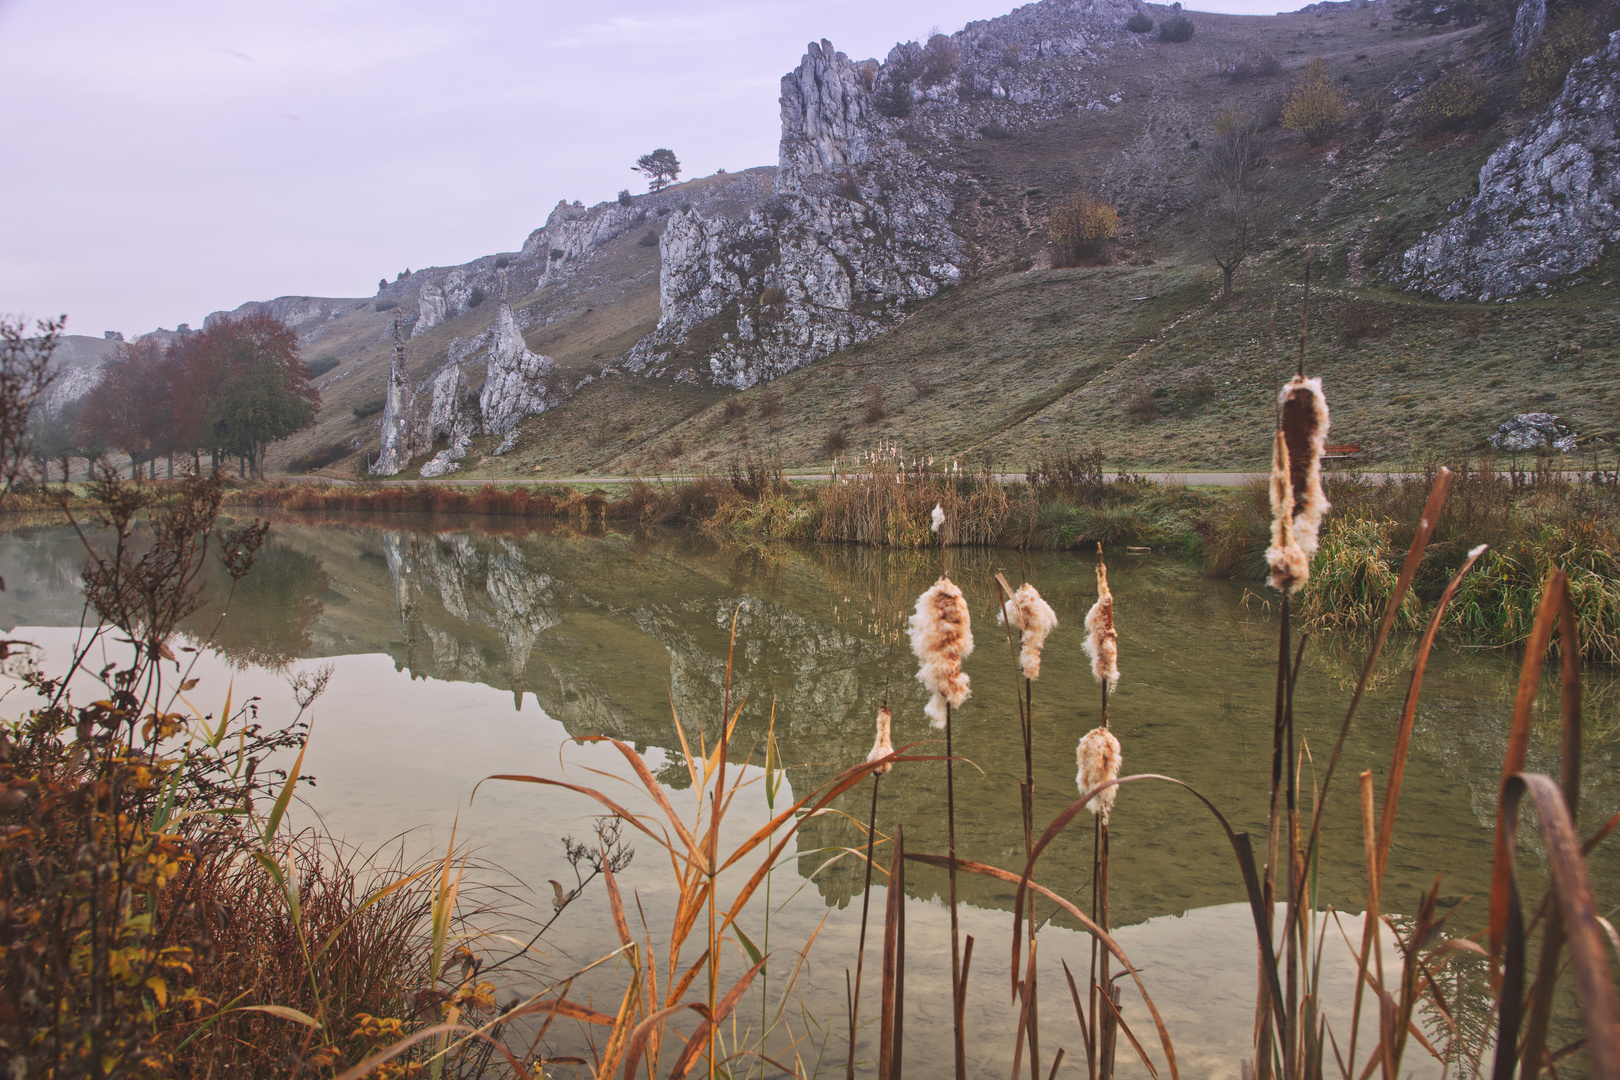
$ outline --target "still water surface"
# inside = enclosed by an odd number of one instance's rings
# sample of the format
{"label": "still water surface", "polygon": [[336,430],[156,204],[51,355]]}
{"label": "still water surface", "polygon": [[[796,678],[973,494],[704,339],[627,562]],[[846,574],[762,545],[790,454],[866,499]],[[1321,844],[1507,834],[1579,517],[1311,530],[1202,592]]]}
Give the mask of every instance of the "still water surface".
{"label": "still water surface", "polygon": [[[810,792],[867,755],[885,692],[895,710],[895,745],[932,740],[903,627],[916,596],[939,575],[941,554],[723,543],[690,534],[430,531],[420,518],[362,524],[282,521],[214,637],[221,654],[199,691],[260,693],[266,720],[292,714],[289,672],[334,663],[332,687],[318,705],[306,770],[320,778],[303,810],[358,846],[380,846],[405,831],[412,852],[471,837],[477,856],[549,914],[552,878],[572,882],[558,837],[589,836],[595,805],[570,792],[528,785],[474,784],[493,772],[563,777],[631,800],[632,790],[589,771],[629,772],[611,749],[568,741],[602,733],[631,743],[684,811],[692,799],[671,709],[694,741],[713,738],[724,705],[730,628],[737,624],[729,700],[743,703],[732,755],[756,780],[773,716],[790,799]],[[1167,557],[1112,558],[1122,681],[1109,709],[1128,773],[1168,773],[1198,787],[1240,828],[1263,837],[1277,626],[1265,599]],[[1184,1076],[1235,1077],[1252,1029],[1254,945],[1240,884],[1222,833],[1191,797],[1161,784],[1122,789],[1112,821],[1112,919],[1170,1027]],[[1023,853],[1017,790],[1024,769],[1007,641],[995,623],[995,572],[1034,583],[1059,614],[1033,698],[1037,829],[1075,798],[1075,743],[1097,722],[1100,698],[1079,642],[1096,591],[1091,559],[965,550],[946,554],[946,569],[970,600],[978,649],[966,665],[974,696],[957,714],[957,828],[961,857],[1017,869]],[[1494,804],[1517,661],[1501,653],[1447,646],[1429,664],[1385,887],[1386,907],[1402,912],[1442,874],[1443,905],[1486,895]],[[773,878],[768,928],[762,902],[743,923],[752,941],[796,947],[822,928],[772,1043],[780,1053],[842,1066],[845,965],[853,965],[863,877],[856,859],[835,857],[861,835],[843,814],[810,819]],[[1321,883],[1323,902],[1354,914],[1364,893],[1354,774],[1371,768],[1381,787],[1414,643],[1395,639],[1359,715],[1326,817]],[[42,645],[47,667],[67,656],[82,613],[79,541],[69,530],[42,528],[0,534],[0,622]],[[943,1074],[949,1063],[948,941],[944,874],[919,866],[908,871],[907,1061],[919,1075]],[[960,877],[964,930],[977,938],[969,1038],[974,1075],[1005,1074],[1011,1063],[1007,970],[1012,889],[979,877]],[[1308,754],[1325,763],[1366,643],[1322,635],[1308,645],[1296,722]],[[943,766],[898,768],[881,783],[880,831],[904,824],[908,850],[944,852],[947,839]],[[1590,679],[1583,819],[1594,822],[1620,805],[1615,680],[1602,671]],[[1059,960],[1084,972],[1089,947],[1060,917],[1042,938],[1043,1050],[1068,1047],[1067,1075],[1084,1064]],[[617,945],[599,885],[561,917],[548,939],[554,970],[588,962]],[[1091,819],[1085,814],[1042,860],[1042,881],[1083,904],[1090,892]],[[665,860],[645,841],[622,884],[639,895],[650,926],[667,926],[674,895]],[[1529,764],[1556,776],[1555,699],[1544,699]],[[727,831],[740,840],[769,817],[761,783],[739,794]],[[1601,849],[1591,865],[1600,905],[1616,896],[1620,867]],[[1348,986],[1348,952],[1332,930],[1327,951],[1330,984]],[[1152,1023],[1129,991],[1125,1018],[1152,1047]],[[615,1011],[620,984],[604,972],[596,1007]],[[772,1014],[790,966],[784,960],[767,981]],[[864,818],[870,788],[846,795],[842,809]],[[876,1014],[876,968],[869,962],[865,1016]],[[218,599],[192,620],[201,634],[218,619]],[[1539,881],[1539,853],[1531,842],[1523,865]],[[576,1037],[563,1032],[554,1053],[579,1052]],[[1121,1076],[1145,1074],[1122,1047]],[[873,913],[880,920],[885,888],[874,886]]]}

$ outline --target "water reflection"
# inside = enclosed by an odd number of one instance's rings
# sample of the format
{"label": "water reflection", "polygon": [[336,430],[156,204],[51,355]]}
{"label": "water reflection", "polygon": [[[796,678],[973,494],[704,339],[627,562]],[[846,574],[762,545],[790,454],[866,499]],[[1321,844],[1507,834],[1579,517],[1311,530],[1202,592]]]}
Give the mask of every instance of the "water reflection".
{"label": "water reflection", "polygon": [[[562,527],[494,533],[427,530],[419,520],[360,525],[282,521],[220,621],[229,578],[210,575],[206,603],[186,625],[236,664],[276,667],[298,658],[354,656],[340,666],[333,698],[347,702],[319,750],[387,760],[402,780],[367,780],[360,768],[321,789],[351,820],[384,819],[383,833],[425,822],[419,793],[438,784],[455,804],[476,779],[520,757],[531,772],[552,767],[528,750],[536,734],[612,735],[636,746],[671,789],[688,786],[671,709],[696,745],[712,740],[727,697],[742,705],[734,756],[761,747],[772,718],[792,789],[801,796],[867,754],[874,711],[887,693],[896,711],[895,744],[933,739],[902,628],[914,598],[940,573],[940,554],[722,543],[690,533],[580,533]],[[1118,558],[1112,572],[1123,682],[1109,705],[1127,771],[1181,776],[1219,803],[1237,827],[1263,832],[1276,626],[1262,604],[1176,560]],[[1022,859],[1017,790],[1023,771],[1010,652],[994,621],[994,573],[1034,582],[1059,614],[1035,692],[1036,820],[1048,820],[1074,797],[1074,743],[1095,723],[1098,701],[1078,632],[1096,591],[1089,559],[951,551],[949,570],[971,603],[979,649],[967,664],[974,695],[958,715],[958,750],[974,764],[958,770],[959,846],[964,857],[1010,867]],[[1164,1004],[1182,994],[1178,1036],[1240,1049],[1249,1007],[1244,992],[1209,1001],[1209,979],[1252,970],[1252,943],[1232,902],[1241,894],[1221,836],[1186,795],[1142,784],[1121,792],[1113,821],[1114,919],[1164,958],[1149,977]],[[1430,660],[1384,896],[1397,911],[1444,871],[1443,906],[1486,893],[1495,793],[1516,671],[1512,657],[1450,646]],[[0,619],[6,627],[78,625],[80,542],[68,529],[27,529],[0,535]],[[1365,644],[1324,635],[1309,647],[1298,718],[1309,778],[1332,744]],[[1397,637],[1363,707],[1339,773],[1339,801],[1362,768],[1383,777],[1413,646]],[[803,824],[795,865],[817,912],[858,897],[863,881],[854,860],[827,861],[859,836],[845,817],[825,814]],[[935,851],[945,848],[943,768],[898,769],[882,783],[881,820],[906,824],[908,846]],[[1583,797],[1588,822],[1612,812],[1620,798],[1615,753],[1617,685],[1609,672],[1592,673]],[[1361,908],[1361,836],[1349,803],[1327,817],[1320,875],[1326,901],[1351,912]],[[499,860],[541,882],[557,871],[525,864],[537,842],[523,814],[573,814],[526,791],[507,795],[512,833],[499,816],[479,826]],[[1089,894],[1090,838],[1077,828],[1044,858],[1042,880],[1070,897]],[[970,876],[960,886],[987,941],[1003,935],[1011,890]],[[1545,695],[1529,765],[1556,774],[1556,693]],[[913,866],[904,882],[923,919],[944,891],[943,874]],[[1620,861],[1600,851],[1590,866],[1599,898],[1615,896]],[[408,725],[417,744],[449,750],[378,749],[378,741]],[[820,915],[786,913],[787,931],[809,934]],[[842,979],[828,974],[828,1009],[841,1009]],[[1536,835],[1527,829],[1524,868],[1534,878]],[[516,714],[490,702],[486,686],[510,697]],[[1224,918],[1235,926],[1228,941],[1211,936]]]}
{"label": "water reflection", "polygon": [[[693,534],[644,532],[588,535],[557,527],[505,535],[284,521],[222,620],[217,617],[230,582],[221,572],[208,579],[208,602],[186,625],[237,664],[279,665],[300,657],[382,652],[411,677],[487,685],[508,692],[518,710],[529,697],[574,735],[608,734],[650,751],[671,787],[686,784],[671,708],[696,744],[712,737],[727,695],[744,706],[734,744],[739,759],[761,745],[772,716],[794,788],[806,792],[866,755],[874,710],[887,692],[896,710],[896,745],[932,739],[902,628],[911,600],[938,575],[940,554],[725,544]],[[1257,603],[1175,560],[1120,560],[1114,571],[1124,680],[1111,708],[1129,772],[1160,772],[1186,778],[1251,830],[1262,823],[1275,627]],[[1060,615],[1035,696],[1037,819],[1050,818],[1073,797],[1073,744],[1095,721],[1097,703],[1077,632],[1095,592],[1089,561],[1005,552],[950,552],[950,570],[971,603],[980,647],[968,665],[974,696],[959,713],[958,747],[976,765],[961,778],[959,841],[966,857],[1006,865],[1018,855],[1017,783],[1022,771],[1010,656],[994,621],[994,573],[1033,580]],[[1441,850],[1450,894],[1482,893],[1513,672],[1506,656],[1452,648],[1431,663],[1391,866],[1390,895],[1412,895],[1430,883]],[[1116,837],[1116,919],[1131,922],[1232,899],[1233,879],[1213,826],[1170,789],[1141,786],[1121,792]],[[10,625],[77,622],[79,543],[67,530],[34,529],[8,534],[0,545],[0,614]],[[1307,752],[1317,756],[1331,743],[1363,649],[1355,640],[1324,638],[1311,647],[1299,720]],[[1369,767],[1381,776],[1412,650],[1398,639],[1369,696],[1340,778]],[[882,814],[902,817],[919,849],[943,847],[943,773],[914,768],[885,782]],[[1330,824],[1323,852],[1328,899],[1353,908],[1359,895],[1360,836],[1351,817]],[[857,834],[841,816],[808,821],[799,849],[806,876]],[[1059,843],[1043,869],[1049,883],[1076,894],[1087,887],[1089,844]],[[1601,809],[1617,801],[1612,738],[1589,748],[1585,796]],[[813,878],[825,902],[843,905],[862,888],[853,864],[838,864]],[[1613,731],[1613,681],[1593,678],[1594,730]],[[963,885],[968,902],[994,909],[1011,903],[1002,886],[976,879]],[[1546,729],[1532,750],[1532,768],[1556,770],[1556,741]],[[915,888],[924,896],[942,887],[937,875],[917,870]]]}

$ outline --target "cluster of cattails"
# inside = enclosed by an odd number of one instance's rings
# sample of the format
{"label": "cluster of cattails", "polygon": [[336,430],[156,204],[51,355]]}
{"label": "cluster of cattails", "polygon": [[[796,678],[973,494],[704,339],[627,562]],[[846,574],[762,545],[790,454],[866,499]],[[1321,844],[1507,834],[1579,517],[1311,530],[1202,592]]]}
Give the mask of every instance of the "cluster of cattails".
{"label": "cluster of cattails", "polygon": [[1019,665],[1025,677],[1032,680],[1039,679],[1042,652],[1046,639],[1058,624],[1055,612],[1032,585],[1025,583],[1016,591],[998,616],[998,622],[1010,618],[1012,627],[1020,633]]}
{"label": "cluster of cattails", "polygon": [[[1102,724],[1087,733],[1077,747],[1077,786],[1082,793],[1118,778],[1122,757],[1120,744],[1108,727],[1107,694],[1117,689],[1119,678],[1117,636],[1113,615],[1113,597],[1107,581],[1107,571],[1099,546],[1099,559],[1096,567],[1098,598],[1087,614],[1084,648],[1091,661],[1093,677],[1103,686]],[[1118,788],[1110,787],[1089,801],[1087,808],[1107,825]]]}
{"label": "cluster of cattails", "polygon": [[925,710],[936,730],[945,728],[947,706],[958,707],[970,696],[969,678],[961,669],[962,660],[972,653],[974,647],[968,606],[959,588],[946,577],[942,577],[917,599],[915,612],[909,620],[909,634],[912,649],[919,661],[918,681],[932,693]]}
{"label": "cluster of cattails", "polygon": [[1320,464],[1329,425],[1329,414],[1319,378],[1294,377],[1279,393],[1281,424],[1275,436],[1270,488],[1270,502],[1273,516],[1270,547],[1267,552],[1272,587],[1289,594],[1297,593],[1308,580],[1310,560],[1317,550],[1321,522],[1330,506],[1322,489]]}
{"label": "cluster of cattails", "polygon": [[895,483],[922,482],[935,477],[958,478],[965,472],[959,462],[954,460],[936,472],[934,457],[920,456],[908,459],[898,445],[888,444],[862,452],[856,468],[842,479],[846,484],[861,476],[873,479],[892,477]]}
{"label": "cluster of cattails", "polygon": [[1119,677],[1117,657],[1117,633],[1114,626],[1112,594],[1107,582],[1106,565],[1099,559],[1096,570],[1098,589],[1098,599],[1089,611],[1085,623],[1087,635],[1082,645],[1091,661],[1093,676],[1111,691],[1117,688]]}

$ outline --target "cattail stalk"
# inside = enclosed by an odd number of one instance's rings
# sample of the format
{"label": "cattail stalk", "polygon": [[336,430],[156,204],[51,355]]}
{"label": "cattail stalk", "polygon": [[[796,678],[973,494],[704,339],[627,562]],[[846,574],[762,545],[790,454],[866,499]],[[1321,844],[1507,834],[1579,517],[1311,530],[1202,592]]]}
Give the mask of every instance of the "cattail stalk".
{"label": "cattail stalk", "polygon": [[[1084,647],[1092,663],[1092,671],[1101,688],[1101,716],[1099,726],[1086,734],[1077,748],[1077,783],[1083,792],[1118,778],[1122,757],[1118,740],[1109,729],[1108,694],[1118,683],[1117,633],[1113,617],[1113,597],[1108,585],[1101,543],[1097,544],[1098,599],[1087,614]],[[1111,993],[1109,954],[1099,948],[1094,937],[1091,952],[1091,1044],[1096,1051],[1091,1060],[1091,1080],[1107,1080],[1113,1072],[1113,1013],[1099,1023],[1100,995]],[[1109,927],[1108,915],[1109,821],[1118,788],[1110,787],[1092,798],[1087,807],[1094,813],[1093,918],[1105,932]]]}
{"label": "cattail stalk", "polygon": [[[958,908],[954,798],[954,756],[951,708],[962,704],[970,694],[969,678],[961,669],[961,662],[974,650],[969,611],[960,589],[943,574],[932,587],[920,596],[909,624],[912,649],[919,661],[918,680],[933,693],[925,710],[936,728],[944,728],[946,740],[949,882],[951,929],[953,1023],[957,1080],[966,1080],[965,1039],[965,1004]],[[941,535],[942,567],[945,553],[945,513],[937,503],[932,515],[932,528]]]}
{"label": "cattail stalk", "polygon": [[[1015,698],[1019,705],[1020,723],[1024,751],[1025,777],[1019,791],[1027,860],[1033,849],[1032,682],[1039,677],[1042,652],[1046,639],[1057,625],[1056,614],[1033,586],[1026,582],[1016,591],[1012,590],[1004,575],[997,573],[996,580],[1002,596],[1002,607],[998,617],[1006,626],[1009,648],[1014,660]],[[1027,977],[1019,985],[1024,998],[1025,1027],[1030,1049],[1031,1080],[1039,1080],[1038,1015],[1035,970],[1032,963]],[[1027,911],[1031,957],[1034,953],[1036,932],[1035,897],[1030,892]],[[1024,676],[1021,695],[1017,682],[1019,672]],[[1015,628],[1019,634],[1018,643],[1014,644],[1012,633]]]}
{"label": "cattail stalk", "polygon": [[[860,934],[853,989],[850,998],[849,1047],[846,1068],[846,1080],[853,1080],[855,1073],[855,1054],[864,952],[868,921],[875,825],[880,777],[893,767],[885,762],[872,772],[872,790],[867,837]],[[876,741],[867,759],[868,763],[879,762],[893,755],[891,736],[892,713],[885,702],[878,712]]]}

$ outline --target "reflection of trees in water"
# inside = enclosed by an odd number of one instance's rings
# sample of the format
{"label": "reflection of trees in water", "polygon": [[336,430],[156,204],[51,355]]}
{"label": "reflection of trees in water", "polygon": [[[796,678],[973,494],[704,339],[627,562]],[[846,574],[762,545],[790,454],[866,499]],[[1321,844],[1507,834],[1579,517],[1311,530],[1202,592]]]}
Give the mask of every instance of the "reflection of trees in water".
{"label": "reflection of trees in water", "polygon": [[[273,540],[262,549],[252,569],[240,580],[231,596],[231,580],[217,561],[210,561],[202,574],[202,606],[182,624],[182,631],[197,642],[205,642],[236,665],[281,668],[311,651],[310,632],[323,612],[322,596],[331,584],[319,559]],[[229,615],[220,618],[229,597]]]}

